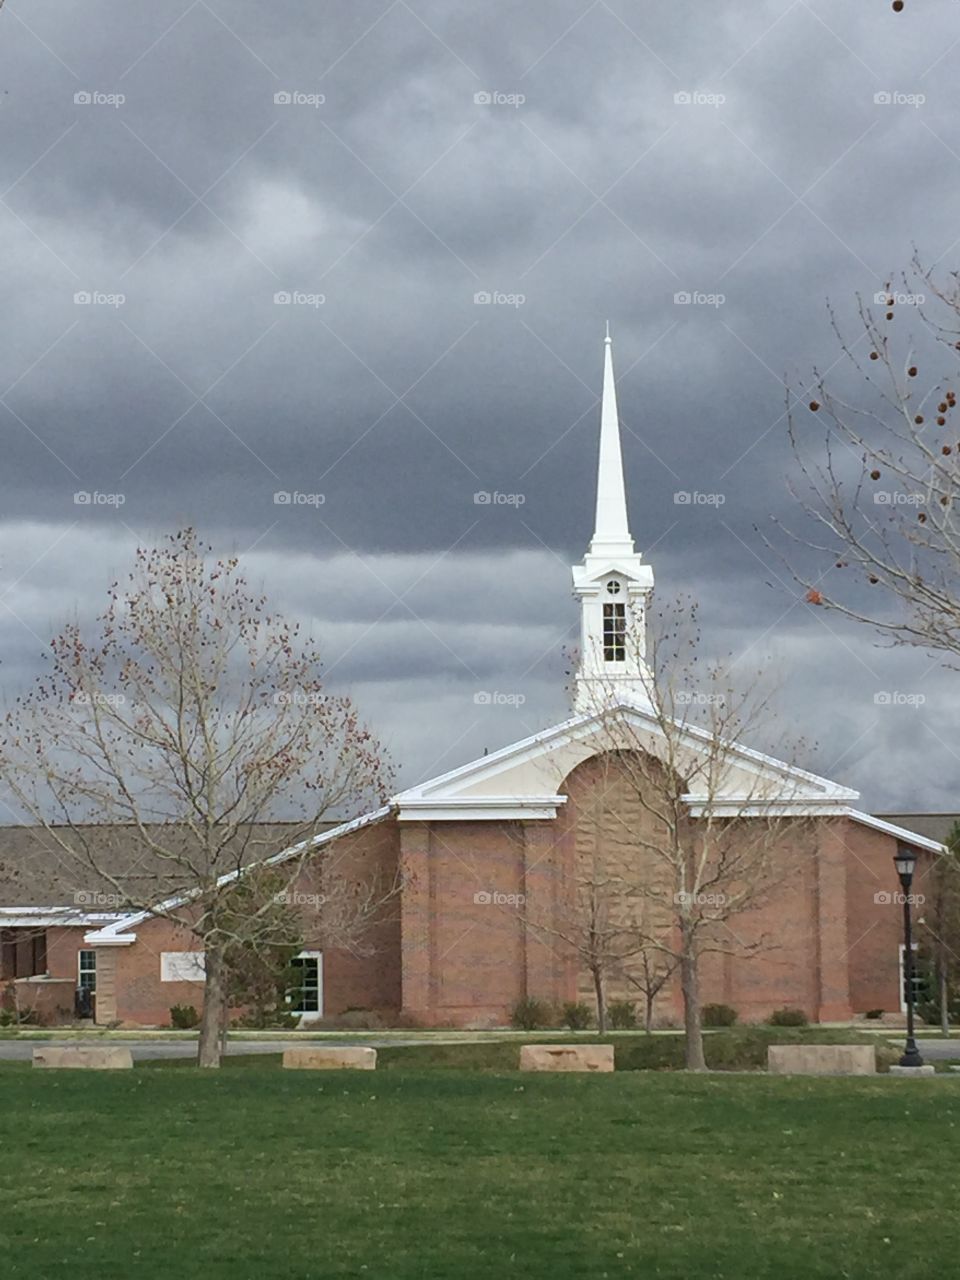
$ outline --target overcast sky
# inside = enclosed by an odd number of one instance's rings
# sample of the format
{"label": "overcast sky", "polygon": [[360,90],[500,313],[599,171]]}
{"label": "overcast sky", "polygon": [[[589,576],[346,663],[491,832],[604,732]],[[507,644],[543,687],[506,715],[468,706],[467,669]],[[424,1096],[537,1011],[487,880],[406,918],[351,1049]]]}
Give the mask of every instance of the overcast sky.
{"label": "overcast sky", "polygon": [[[846,317],[910,259],[914,242],[927,262],[957,267],[960,164],[955,7],[908,4],[898,16],[886,0],[597,0],[340,0],[43,0],[7,0],[0,14],[4,343],[0,347],[0,687],[8,701],[33,677],[50,634],[74,611],[88,617],[137,544],[190,522],[220,548],[238,550],[279,607],[304,619],[328,652],[331,679],[353,691],[408,784],[535,731],[567,714],[564,649],[576,640],[568,566],[583,554],[592,524],[604,320],[612,323],[633,534],[654,568],[660,594],[700,597],[706,646],[754,664],[767,653],[781,673],[786,722],[817,744],[807,763],[862,792],[865,808],[956,809],[956,680],[923,653],[877,649],[875,637],[812,609],[755,529],[778,513],[801,523],[786,486],[791,464],[783,417],[785,373],[797,388],[838,355],[824,312],[828,296]],[[480,692],[516,694],[521,705],[478,705]],[[676,502],[677,492],[713,495],[709,502]],[[512,499],[476,504],[478,491]]]}

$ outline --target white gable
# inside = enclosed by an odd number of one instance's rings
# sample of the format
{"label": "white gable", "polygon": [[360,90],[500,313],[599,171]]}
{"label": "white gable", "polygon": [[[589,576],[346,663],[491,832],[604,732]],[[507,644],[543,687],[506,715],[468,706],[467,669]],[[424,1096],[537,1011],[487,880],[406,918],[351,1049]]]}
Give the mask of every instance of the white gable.
{"label": "white gable", "polygon": [[[552,818],[567,798],[559,792],[567,776],[582,762],[612,747],[610,720],[599,714],[577,716],[556,726],[399,794],[394,800],[400,820],[489,820],[507,818]],[[713,811],[726,800],[732,811],[743,812],[744,798],[752,798],[769,813],[771,802],[786,812],[833,812],[857,799],[859,793],[734,743],[729,751],[729,766],[718,795],[711,797]],[[664,734],[654,715],[640,707],[625,704],[614,712],[626,725],[624,746],[642,746],[655,756],[663,756]],[[703,755],[706,733],[685,725],[681,740],[692,761]],[[686,798],[694,814],[707,797],[692,793]]]}

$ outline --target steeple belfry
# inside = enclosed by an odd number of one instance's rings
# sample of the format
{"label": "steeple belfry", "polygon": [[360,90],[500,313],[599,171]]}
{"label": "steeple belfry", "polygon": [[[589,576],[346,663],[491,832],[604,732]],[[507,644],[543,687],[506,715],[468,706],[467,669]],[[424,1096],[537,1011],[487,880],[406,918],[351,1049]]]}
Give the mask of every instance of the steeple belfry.
{"label": "steeple belfry", "polygon": [[593,712],[613,705],[624,704],[650,707],[653,694],[651,674],[645,662],[645,623],[646,599],[653,587],[653,571],[636,551],[629,529],[611,339],[608,325],[605,341],[595,528],[584,563],[573,568],[574,592],[581,604],[581,655],[576,677],[575,706],[578,711]]}

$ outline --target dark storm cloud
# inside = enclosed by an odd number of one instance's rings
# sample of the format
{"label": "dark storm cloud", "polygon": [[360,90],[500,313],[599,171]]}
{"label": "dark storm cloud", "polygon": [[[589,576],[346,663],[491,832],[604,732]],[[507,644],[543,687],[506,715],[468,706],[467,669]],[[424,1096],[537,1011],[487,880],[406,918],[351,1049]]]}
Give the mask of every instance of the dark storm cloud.
{"label": "dark storm cloud", "polygon": [[[790,577],[753,530],[772,513],[790,512],[781,376],[801,387],[814,362],[826,368],[838,355],[822,309],[828,293],[848,312],[855,291],[870,296],[918,243],[928,261],[954,265],[957,128],[950,47],[957,35],[945,13],[894,16],[886,3],[572,3],[350,3],[94,0],[84,5],[8,0],[1,14],[5,343],[0,355],[5,587],[19,580],[32,631],[6,613],[4,687],[30,666],[30,649],[82,591],[97,591],[121,546],[191,520],[221,544],[263,555],[272,591],[326,632],[341,673],[371,690],[372,715],[400,733],[400,752],[421,763],[462,732],[454,704],[500,670],[507,683],[534,679],[525,718],[537,727],[562,710],[562,661],[524,677],[533,659],[575,623],[564,564],[580,554],[591,530],[602,321],[613,322],[633,528],[667,596],[685,588],[704,598],[707,637],[741,646],[770,633],[795,658],[793,707],[825,707],[838,725],[835,756],[862,734],[871,710],[837,712],[832,671],[856,672],[868,691],[875,677],[796,600]],[[935,790],[922,768],[902,763],[887,774],[905,805]],[[403,557],[424,580],[400,603],[363,566],[364,561],[402,595]],[[412,697],[442,729],[416,737],[404,707]],[[123,506],[75,504],[77,491],[123,495]],[[488,743],[493,715],[462,740],[463,755]],[[920,655],[900,654],[901,671],[934,679]],[[679,292],[724,295],[722,305],[674,303]],[[274,94],[325,95],[322,106],[275,103]],[[321,305],[274,303],[278,292],[324,296]],[[515,504],[475,504],[477,491],[520,496]],[[322,494],[323,502],[277,504],[276,493]],[[882,93],[925,96],[922,106],[874,101]],[[719,494],[723,502],[678,504],[677,493]],[[76,294],[123,295],[123,303],[74,303]],[[475,305],[474,294],[498,292],[525,300]],[[522,104],[474,101],[481,94],[524,95]],[[500,716],[501,741],[528,731]],[[893,743],[889,716],[867,737]],[[75,103],[77,92],[126,99]],[[33,562],[59,536],[58,553]]]}

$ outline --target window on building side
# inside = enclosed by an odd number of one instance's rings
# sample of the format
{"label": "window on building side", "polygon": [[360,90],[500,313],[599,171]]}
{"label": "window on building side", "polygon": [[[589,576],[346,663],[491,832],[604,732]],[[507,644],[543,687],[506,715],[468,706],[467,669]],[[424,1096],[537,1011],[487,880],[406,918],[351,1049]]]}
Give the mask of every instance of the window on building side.
{"label": "window on building side", "polygon": [[78,986],[83,990],[96,992],[96,950],[80,950],[78,954]]}
{"label": "window on building side", "polygon": [[291,1013],[307,1014],[320,1012],[320,966],[319,957],[315,955],[303,955],[292,958],[292,965],[299,973],[300,982],[288,992],[287,999]]}
{"label": "window on building side", "polygon": [[610,662],[623,662],[626,656],[625,649],[626,627],[625,606],[622,602],[604,603],[603,610],[603,636],[604,660]]}

